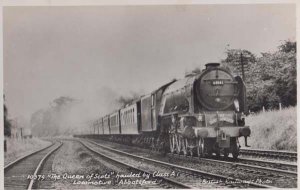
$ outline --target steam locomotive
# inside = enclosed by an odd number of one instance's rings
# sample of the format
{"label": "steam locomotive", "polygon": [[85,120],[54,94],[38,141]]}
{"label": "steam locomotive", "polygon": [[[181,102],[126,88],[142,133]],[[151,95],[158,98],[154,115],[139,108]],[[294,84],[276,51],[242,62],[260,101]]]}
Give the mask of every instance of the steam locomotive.
{"label": "steam locomotive", "polygon": [[244,137],[247,146],[247,138],[251,132],[248,126],[245,126],[245,116],[248,112],[246,102],[246,90],[244,82],[239,76],[233,77],[229,70],[221,67],[219,63],[208,63],[201,73],[194,75],[189,75],[180,80],[174,80],[158,88],[149,94],[141,97],[135,100],[131,103],[93,122],[89,133],[81,136],[82,137],[110,139],[116,141],[147,147],[158,150],[166,150],[174,154],[195,155],[201,157],[214,154],[219,157],[222,154],[225,158],[231,153],[234,159],[238,157],[240,146],[238,141],[239,137]]}

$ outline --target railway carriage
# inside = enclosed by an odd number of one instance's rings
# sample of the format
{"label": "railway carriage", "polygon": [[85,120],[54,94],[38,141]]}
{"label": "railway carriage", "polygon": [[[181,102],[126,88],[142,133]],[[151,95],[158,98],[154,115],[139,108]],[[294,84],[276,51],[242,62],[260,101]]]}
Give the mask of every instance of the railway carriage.
{"label": "railway carriage", "polygon": [[107,115],[103,117],[103,134],[105,135],[109,135],[110,133],[109,119],[109,115]]}
{"label": "railway carriage", "polygon": [[95,131],[94,122],[90,125],[89,126],[88,134],[95,134]]}
{"label": "railway carriage", "polygon": [[139,134],[140,128],[139,120],[140,122],[140,109],[137,109],[140,107],[140,103],[139,102],[135,102],[125,107],[120,110],[121,126],[121,134],[130,135],[135,135]]}
{"label": "railway carriage", "polygon": [[154,114],[152,109],[154,105],[153,104],[153,95],[149,94],[141,98],[141,131],[146,132],[151,132],[155,130],[156,130],[156,126],[157,125],[153,124],[154,119],[152,118]]}
{"label": "railway carriage", "polygon": [[99,118],[98,121],[98,126],[99,134],[103,135],[104,133],[103,120],[103,118]]}
{"label": "railway carriage", "polygon": [[95,120],[93,123],[93,134],[99,134],[98,131],[99,133],[98,128],[98,120]]}
{"label": "railway carriage", "polygon": [[110,128],[110,134],[121,134],[121,130],[119,116],[119,111],[117,111],[115,112],[111,114],[110,114],[109,118],[110,126],[109,124]]}

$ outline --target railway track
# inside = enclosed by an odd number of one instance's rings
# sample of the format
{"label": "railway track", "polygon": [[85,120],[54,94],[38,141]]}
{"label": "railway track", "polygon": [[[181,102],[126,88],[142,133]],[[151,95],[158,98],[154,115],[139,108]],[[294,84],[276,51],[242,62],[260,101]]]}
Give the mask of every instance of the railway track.
{"label": "railway track", "polygon": [[12,190],[21,189],[30,189],[34,188],[35,182],[41,180],[43,180],[43,176],[38,174],[40,173],[39,172],[47,160],[48,157],[55,151],[62,146],[61,142],[56,141],[49,146],[46,147],[40,150],[34,152],[15,161],[7,165],[4,169],[4,185],[5,189],[14,189]]}
{"label": "railway track", "polygon": [[[287,163],[282,162],[278,162],[263,160],[258,160],[247,158],[239,158],[237,161],[238,163],[250,165],[258,166],[271,169],[275,172],[280,171],[278,172],[285,171],[286,173],[290,173],[296,175],[297,175],[297,164]],[[236,162],[235,160],[229,159],[228,161],[232,162]]]}
{"label": "railway track", "polygon": [[[140,184],[145,183],[143,186],[143,188],[170,188],[174,189],[178,188],[182,189],[182,188],[186,189],[187,188],[193,188],[189,186],[182,183],[178,182],[174,180],[168,179],[164,177],[158,177],[159,179],[159,181],[158,181],[149,175],[151,173],[146,170],[142,169],[130,164],[126,163],[121,160],[116,159],[115,157],[109,156],[103,153],[98,150],[95,150],[95,144],[88,144],[84,142],[80,141],[79,141],[83,146],[92,152],[95,153],[103,159],[104,159],[114,163],[113,164],[132,172],[134,172],[134,174],[138,174],[140,172],[144,174],[146,174],[151,177],[146,180],[156,182],[154,183],[147,184],[147,182],[145,181],[143,182],[144,179],[143,178],[140,182]],[[94,147],[92,146],[90,145],[94,145]]]}
{"label": "railway track", "polygon": [[240,159],[236,160],[232,159],[223,160],[219,160],[212,158],[185,157],[176,155],[168,154],[169,157],[192,162],[195,164],[203,164],[221,168],[229,172],[230,171],[233,173],[240,173],[244,175],[247,174],[253,177],[258,175],[257,179],[261,179],[266,178],[273,182],[271,186],[278,187],[288,187],[292,188],[297,186],[297,165],[284,163],[276,163],[267,161],[263,161],[250,159]]}
{"label": "railway track", "polygon": [[254,157],[258,157],[272,159],[277,159],[289,161],[297,162],[297,152],[283,151],[268,150],[254,149],[240,149],[240,155],[250,156]]}
{"label": "railway track", "polygon": [[225,160],[216,159],[215,157],[209,158],[188,157],[182,155],[178,155],[168,154],[168,160],[161,155],[157,154],[157,156],[153,155],[153,151],[151,157],[149,154],[149,150],[138,148],[132,149],[130,146],[117,144],[108,144],[104,141],[98,140],[96,142],[115,148],[120,149],[127,152],[153,158],[158,160],[167,161],[188,167],[195,168],[218,174],[239,178],[243,180],[248,179],[256,179],[253,181],[275,187],[291,187],[289,188],[297,187],[297,165],[292,163],[288,163],[276,161],[271,161],[252,159],[240,159],[236,160],[229,158]]}
{"label": "railway track", "polygon": [[208,161],[216,162],[230,164],[236,166],[242,166],[255,168],[259,169],[266,170],[273,172],[280,173],[283,175],[292,175],[297,176],[297,164],[290,163],[284,162],[278,162],[263,160],[259,160],[247,158],[238,158],[237,160],[232,158],[225,158],[227,159],[219,158],[213,158],[215,157],[209,158],[205,158],[191,157],[189,156],[185,157],[181,155],[173,154],[169,153],[168,155],[171,157],[175,155],[175,156],[185,158],[191,159],[195,160],[199,162]]}
{"label": "railway track", "polygon": [[[200,170],[182,166],[161,161],[139,156],[122,151],[118,150],[96,143],[92,141],[87,141],[83,142],[81,143],[88,144],[93,147],[90,149],[96,149],[103,154],[107,154],[111,157],[113,157],[120,161],[124,163],[134,163],[130,166],[140,169],[145,170],[152,175],[158,172],[163,173],[166,175],[163,180],[171,180],[171,183],[179,183],[179,187],[181,184],[181,188],[218,188],[222,187],[231,188],[271,188],[272,186],[267,185],[254,182],[250,180],[243,180],[232,177],[215,174]],[[176,176],[168,175],[168,174],[174,173],[175,171]]]}

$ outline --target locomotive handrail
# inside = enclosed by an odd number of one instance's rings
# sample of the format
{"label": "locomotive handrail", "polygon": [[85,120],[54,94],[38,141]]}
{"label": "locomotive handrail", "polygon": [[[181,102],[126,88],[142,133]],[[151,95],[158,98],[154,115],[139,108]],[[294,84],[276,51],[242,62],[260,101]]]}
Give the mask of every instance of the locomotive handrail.
{"label": "locomotive handrail", "polygon": [[[231,81],[233,79],[225,79],[219,78],[217,79],[203,79],[203,81],[215,81],[219,80],[226,81]],[[237,83],[236,81],[235,83]]]}
{"label": "locomotive handrail", "polygon": [[217,94],[207,94],[208,96],[213,97],[228,97],[226,96],[230,97],[234,96],[234,97],[239,95],[237,94],[233,94],[231,95],[227,94],[229,95],[224,94],[226,95],[221,94],[215,95]]}
{"label": "locomotive handrail", "polygon": [[224,84],[237,84],[239,83],[235,81],[227,82],[225,80]]}

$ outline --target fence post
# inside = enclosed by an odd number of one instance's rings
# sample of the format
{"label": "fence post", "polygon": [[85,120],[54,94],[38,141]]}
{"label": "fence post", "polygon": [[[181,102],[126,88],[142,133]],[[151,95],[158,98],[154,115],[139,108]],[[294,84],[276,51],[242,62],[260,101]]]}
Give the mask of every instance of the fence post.
{"label": "fence post", "polygon": [[282,110],[282,107],[280,102],[279,105],[279,110]]}
{"label": "fence post", "polygon": [[7,143],[5,138],[4,141],[4,152],[7,152]]}

